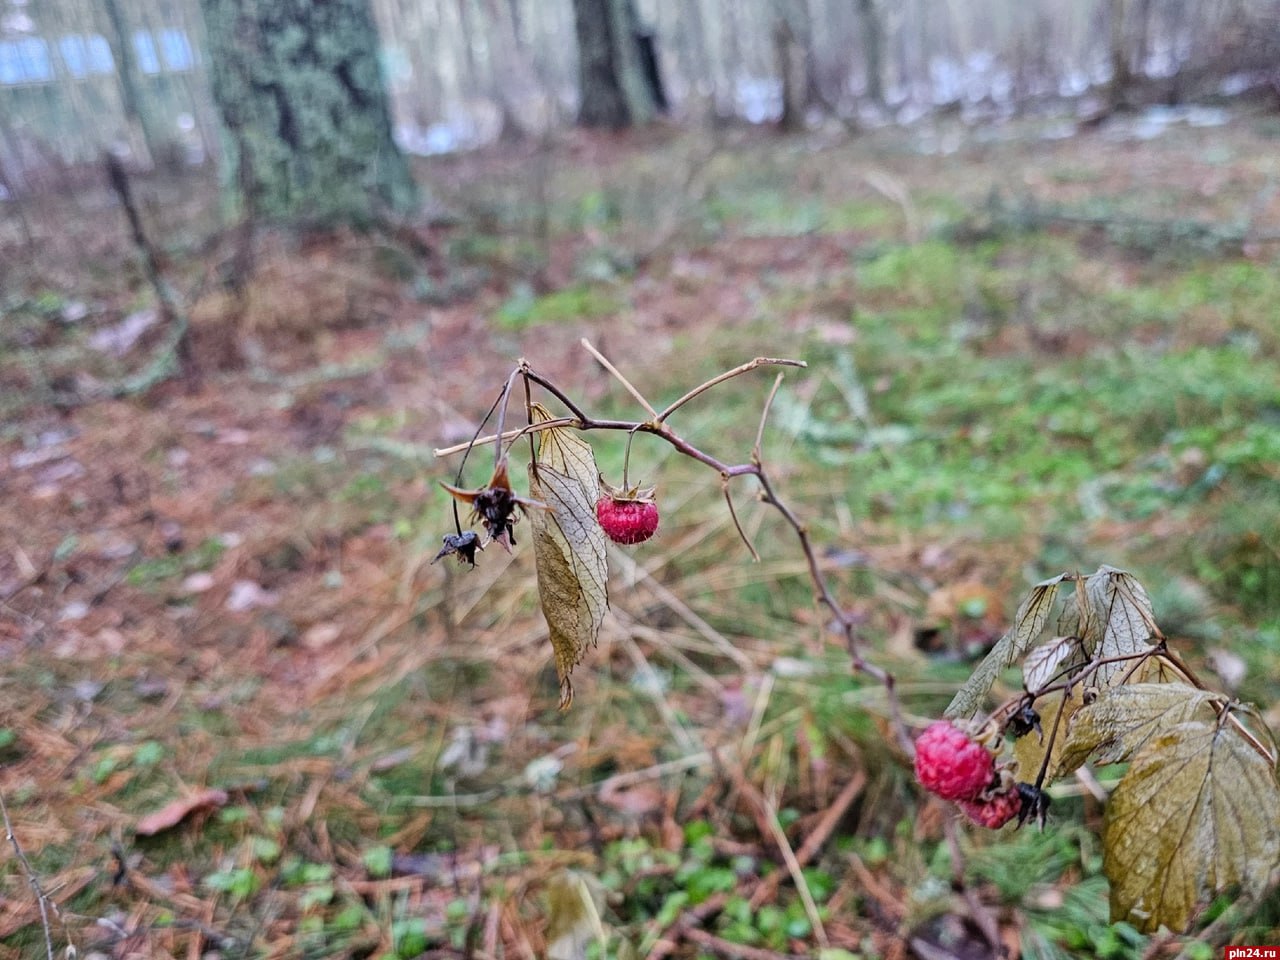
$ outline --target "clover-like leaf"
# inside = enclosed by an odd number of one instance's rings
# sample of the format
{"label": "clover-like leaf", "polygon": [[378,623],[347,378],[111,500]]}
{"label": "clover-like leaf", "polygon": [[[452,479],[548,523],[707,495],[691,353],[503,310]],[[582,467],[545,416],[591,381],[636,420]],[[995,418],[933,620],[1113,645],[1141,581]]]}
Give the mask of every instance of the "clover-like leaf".
{"label": "clover-like leaf", "polygon": [[1018,608],[1012,627],[1000,639],[953,698],[943,714],[948,717],[966,717],[975,714],[981,708],[983,699],[1002,671],[1016,661],[1038,638],[1052,610],[1060,584],[1071,576],[1065,573],[1036,584]]}
{"label": "clover-like leaf", "polygon": [[1104,871],[1111,884],[1112,921],[1126,920],[1145,933],[1164,925],[1177,932],[1186,932],[1214,897],[1232,890],[1244,901],[1256,900],[1266,889],[1271,873],[1280,863],[1280,796],[1270,735],[1255,729],[1247,738],[1227,717],[1184,721],[1150,737],[1133,758],[1132,765],[1109,799],[1104,826]]}
{"label": "clover-like leaf", "polygon": [[[1079,632],[1087,651],[1096,661],[1138,655],[1151,649],[1153,639],[1159,636],[1150,599],[1137,579],[1125,571],[1104,565],[1085,580],[1083,587],[1087,605],[1086,621]],[[1104,686],[1128,674],[1133,666],[1131,662],[1117,660],[1100,666],[1096,674],[1098,684]]]}
{"label": "clover-like leaf", "polygon": [[[596,644],[608,602],[605,536],[594,516],[599,492],[599,475],[590,445],[569,428],[552,428],[541,433],[537,459],[530,467],[530,493],[549,508],[531,513],[539,596],[548,627],[561,686],[560,708],[565,710],[573,700],[573,689],[569,676],[588,648]],[[532,411],[535,423],[551,419],[549,412],[536,403]]]}

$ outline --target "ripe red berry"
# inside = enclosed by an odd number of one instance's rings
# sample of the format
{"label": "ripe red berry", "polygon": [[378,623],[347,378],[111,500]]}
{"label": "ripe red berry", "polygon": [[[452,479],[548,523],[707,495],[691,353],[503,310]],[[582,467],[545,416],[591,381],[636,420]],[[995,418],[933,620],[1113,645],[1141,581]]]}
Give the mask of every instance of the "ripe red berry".
{"label": "ripe red berry", "polygon": [[926,729],[916,741],[915,771],[919,782],[927,789],[945,799],[959,801],[973,800],[990,785],[995,774],[994,758],[987,748],[948,721],[938,721]]}
{"label": "ripe red berry", "polygon": [[1019,790],[1015,787],[1001,793],[997,793],[984,801],[963,800],[958,803],[973,822],[992,829],[997,829],[1015,818],[1020,812],[1022,805],[1022,798]]}
{"label": "ripe red berry", "polygon": [[606,535],[615,543],[629,545],[645,542],[653,536],[659,526],[659,510],[652,498],[626,498],[606,494],[600,498],[596,506],[597,518]]}

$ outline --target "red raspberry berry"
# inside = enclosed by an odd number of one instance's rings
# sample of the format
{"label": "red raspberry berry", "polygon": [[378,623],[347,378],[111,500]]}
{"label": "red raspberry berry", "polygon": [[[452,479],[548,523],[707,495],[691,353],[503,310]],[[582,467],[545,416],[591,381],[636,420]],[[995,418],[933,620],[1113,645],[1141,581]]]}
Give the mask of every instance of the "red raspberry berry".
{"label": "red raspberry berry", "polygon": [[938,721],[926,729],[916,741],[915,771],[919,782],[927,789],[945,799],[958,801],[974,799],[991,784],[995,773],[993,756],[983,745],[974,741],[964,732],[948,721]]}
{"label": "red raspberry berry", "polygon": [[998,829],[1018,815],[1022,806],[1022,799],[1019,790],[1015,787],[1005,792],[999,793],[984,801],[963,800],[958,803],[973,822],[992,829]]}
{"label": "red raspberry berry", "polygon": [[617,490],[603,483],[604,494],[598,501],[596,507],[597,519],[605,533],[613,542],[624,545],[632,545],[645,542],[653,536],[659,526],[659,511],[651,488],[643,490],[637,488],[626,491]]}

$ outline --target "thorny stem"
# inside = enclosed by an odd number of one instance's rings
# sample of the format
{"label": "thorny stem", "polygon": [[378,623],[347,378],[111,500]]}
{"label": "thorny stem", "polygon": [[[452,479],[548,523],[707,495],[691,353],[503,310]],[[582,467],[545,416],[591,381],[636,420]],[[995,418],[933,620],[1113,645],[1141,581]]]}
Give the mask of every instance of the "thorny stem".
{"label": "thorny stem", "polygon": [[54,960],[54,950],[49,915],[50,905],[57,915],[58,907],[50,901],[24,851],[17,840],[2,793],[0,793],[0,812],[2,816],[7,839],[20,863],[37,901],[40,913],[48,960]]}
{"label": "thorny stem", "polygon": [[[896,679],[889,671],[865,659],[861,651],[855,620],[837,601],[823,572],[807,527],[777,493],[760,454],[759,448],[763,432],[763,416],[751,462],[738,464],[727,463],[704,451],[677,434],[665,421],[676,409],[720,383],[766,365],[806,367],[803,361],[761,357],[745,363],[694,388],[649,421],[608,420],[592,418],[556,384],[531,368],[527,361],[521,360],[509,378],[504,397],[514,376],[520,376],[546,389],[569,410],[574,418],[558,423],[581,431],[612,430],[654,434],[681,454],[705,465],[719,473],[726,488],[731,478],[753,476],[760,486],[760,500],[776,509],[796,536],[804,556],[815,597],[832,615],[844,640],[844,645],[854,671],[866,675],[884,687],[892,726],[897,743],[908,757],[914,756],[914,745],[895,691]],[[496,438],[499,444],[534,428],[527,428],[505,435],[500,421]],[[779,387],[776,380],[768,399],[770,405]],[[457,452],[457,448],[436,451],[437,456]],[[547,429],[550,424],[540,424],[538,428]]]}

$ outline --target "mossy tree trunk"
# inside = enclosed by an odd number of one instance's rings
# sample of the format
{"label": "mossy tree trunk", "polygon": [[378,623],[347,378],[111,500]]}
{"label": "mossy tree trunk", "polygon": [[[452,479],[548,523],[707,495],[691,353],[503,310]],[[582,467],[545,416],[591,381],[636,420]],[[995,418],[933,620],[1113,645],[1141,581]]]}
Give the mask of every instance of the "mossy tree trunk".
{"label": "mossy tree trunk", "polygon": [[379,64],[379,40],[368,0],[200,0],[207,27],[213,95],[225,131],[225,183],[234,204],[257,219],[314,225],[367,225],[388,212],[407,212],[416,204],[417,194],[406,161],[393,141],[389,104]]}
{"label": "mossy tree trunk", "polygon": [[574,0],[575,21],[579,52],[579,81],[581,100],[578,120],[582,126],[618,129],[648,123],[656,113],[654,90],[645,73],[638,39],[638,24],[632,0]]}

